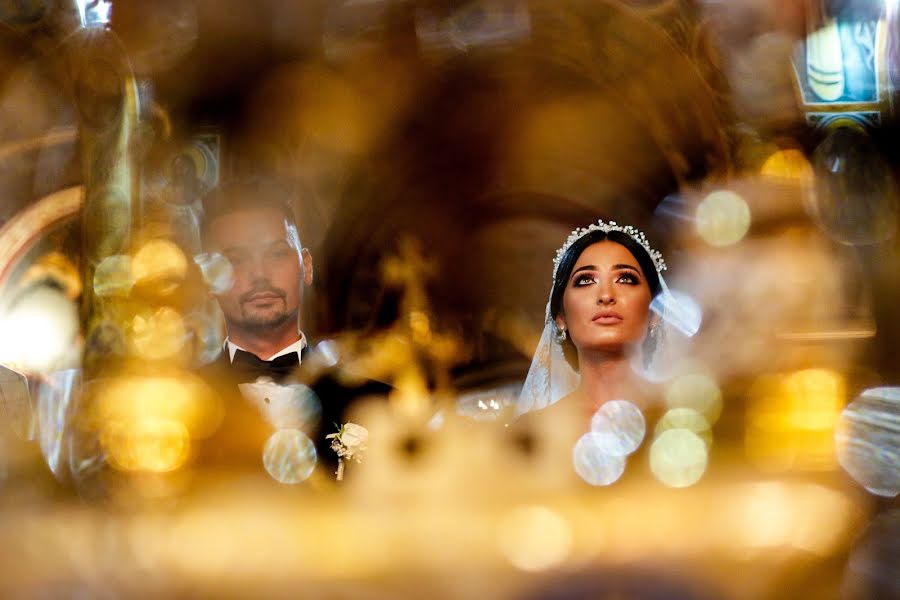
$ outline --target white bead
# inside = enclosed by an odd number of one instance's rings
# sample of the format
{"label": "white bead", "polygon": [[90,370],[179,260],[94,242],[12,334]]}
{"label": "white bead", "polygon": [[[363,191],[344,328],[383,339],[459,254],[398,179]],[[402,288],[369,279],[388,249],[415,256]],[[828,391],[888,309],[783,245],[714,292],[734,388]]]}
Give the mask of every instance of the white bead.
{"label": "white bead", "polygon": [[587,227],[576,228],[568,237],[565,243],[557,252],[553,261],[554,269],[554,281],[556,277],[556,271],[562,257],[572,244],[585,235],[593,231],[602,231],[606,233],[613,231],[623,232],[644,248],[648,255],[654,263],[657,273],[665,271],[667,267],[661,253],[651,247],[644,233],[630,225],[620,226],[614,221],[605,222],[601,219],[596,224],[592,224]]}

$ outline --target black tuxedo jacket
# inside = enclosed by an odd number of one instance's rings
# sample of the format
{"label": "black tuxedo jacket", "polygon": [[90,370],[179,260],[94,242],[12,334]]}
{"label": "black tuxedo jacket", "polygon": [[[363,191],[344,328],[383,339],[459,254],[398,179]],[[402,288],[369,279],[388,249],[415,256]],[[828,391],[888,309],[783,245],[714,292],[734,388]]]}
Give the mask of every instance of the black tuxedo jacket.
{"label": "black tuxedo jacket", "polygon": [[[231,364],[227,350],[221,353],[217,359],[200,370],[199,374],[220,398],[224,411],[222,423],[214,435],[198,443],[197,462],[202,466],[231,469],[263,468],[262,456],[265,443],[275,430],[258,409],[242,396],[238,388],[239,383],[253,383],[256,379],[250,378],[240,369]],[[306,430],[316,447],[318,459],[317,468],[326,469],[333,473],[337,465],[337,457],[325,436],[337,432],[337,427],[346,422],[352,405],[364,398],[386,398],[391,388],[386,384],[376,381],[367,381],[358,386],[349,387],[341,383],[331,374],[308,384],[321,402],[321,415],[317,425]],[[271,376],[276,383],[291,383],[291,376],[283,377]],[[301,358],[308,352],[304,349]]]}

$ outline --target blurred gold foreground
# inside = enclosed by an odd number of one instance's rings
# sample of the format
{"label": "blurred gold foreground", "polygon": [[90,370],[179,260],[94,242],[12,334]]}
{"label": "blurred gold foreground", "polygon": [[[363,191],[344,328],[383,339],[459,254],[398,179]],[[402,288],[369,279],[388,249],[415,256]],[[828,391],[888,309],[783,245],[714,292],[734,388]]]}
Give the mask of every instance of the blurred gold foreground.
{"label": "blurred gold foreground", "polygon": [[[897,495],[900,489],[899,319],[896,94],[900,81],[897,2],[541,0],[239,2],[235,0],[0,2],[0,431],[0,597],[202,597],[612,599],[859,599],[900,597]],[[516,419],[518,393],[541,335],[555,252],[572,230],[601,218],[639,226],[667,258],[666,284],[701,325],[696,335],[677,335],[664,377],[645,381],[646,399],[622,398],[641,407],[639,445],[627,459],[585,464],[576,448],[592,417],[565,403]],[[204,372],[223,352],[226,330],[217,297],[235,286],[235,259],[203,245],[204,199],[222,183],[258,178],[285,187],[315,273],[297,318],[309,347],[288,393],[267,381],[237,405]],[[321,381],[348,387],[375,380],[390,391],[355,405],[350,420],[369,429],[364,453],[342,480],[301,429],[322,415]]]}

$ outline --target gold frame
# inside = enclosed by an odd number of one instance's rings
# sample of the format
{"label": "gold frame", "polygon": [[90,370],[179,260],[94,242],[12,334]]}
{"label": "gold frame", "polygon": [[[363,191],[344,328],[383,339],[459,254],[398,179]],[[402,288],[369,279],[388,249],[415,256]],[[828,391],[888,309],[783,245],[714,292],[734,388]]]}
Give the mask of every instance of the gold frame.
{"label": "gold frame", "polygon": [[0,290],[7,286],[10,276],[18,262],[39,240],[44,233],[53,226],[78,215],[83,205],[84,187],[79,185],[63,189],[45,196],[14,216],[0,228]]}

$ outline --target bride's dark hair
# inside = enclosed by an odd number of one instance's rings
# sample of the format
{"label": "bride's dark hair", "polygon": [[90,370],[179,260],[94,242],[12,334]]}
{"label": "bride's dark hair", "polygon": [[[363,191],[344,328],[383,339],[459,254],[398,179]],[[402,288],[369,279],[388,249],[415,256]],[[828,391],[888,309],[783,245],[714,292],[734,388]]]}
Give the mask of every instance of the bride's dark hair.
{"label": "bride's dark hair", "polygon": [[[592,231],[573,243],[561,257],[551,291],[550,300],[550,315],[554,320],[562,310],[562,302],[569,278],[578,259],[586,248],[592,244],[606,240],[617,243],[625,247],[636,259],[648,284],[652,297],[656,297],[662,290],[659,275],[651,258],[645,249],[630,236],[622,231]],[[578,369],[577,354],[571,340],[567,338],[562,344],[566,359],[573,368]]]}

